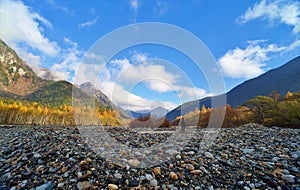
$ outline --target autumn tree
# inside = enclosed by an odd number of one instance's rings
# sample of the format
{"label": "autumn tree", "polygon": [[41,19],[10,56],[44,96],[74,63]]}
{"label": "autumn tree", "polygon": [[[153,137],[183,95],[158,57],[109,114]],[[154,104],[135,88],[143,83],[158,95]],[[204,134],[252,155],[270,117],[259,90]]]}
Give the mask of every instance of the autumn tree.
{"label": "autumn tree", "polygon": [[275,109],[275,105],[274,101],[275,100],[270,97],[264,96],[258,96],[254,98],[249,100],[245,103],[246,106],[250,108],[256,118],[257,123],[264,125],[264,122],[267,114],[271,112],[271,111]]}

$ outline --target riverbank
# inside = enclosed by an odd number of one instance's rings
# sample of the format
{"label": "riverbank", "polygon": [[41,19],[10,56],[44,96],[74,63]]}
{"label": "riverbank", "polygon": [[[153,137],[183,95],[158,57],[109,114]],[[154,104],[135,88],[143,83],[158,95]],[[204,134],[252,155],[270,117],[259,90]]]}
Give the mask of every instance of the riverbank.
{"label": "riverbank", "polygon": [[[170,189],[280,189],[299,189],[300,185],[300,129],[294,129],[255,127],[244,127],[228,129],[220,129],[217,136],[209,147],[203,149],[203,140],[201,134],[205,134],[208,129],[198,129],[197,134],[188,140],[179,152],[173,152],[169,159],[163,161],[159,164],[143,168],[136,168],[129,159],[127,165],[117,165],[98,154],[83,140],[81,130],[73,127],[39,126],[17,126],[13,127],[0,127],[0,189],[28,189],[32,188],[43,189],[117,189],[144,188],[149,189],[153,188]],[[133,132],[124,128],[114,128],[115,132],[110,129],[111,137],[123,143],[127,142],[131,146],[137,146],[142,143],[145,147],[152,144],[149,138],[153,138],[153,145],[170,137],[171,133],[160,133],[146,135]],[[128,155],[123,151],[124,156]],[[137,135],[141,135],[137,140]]]}

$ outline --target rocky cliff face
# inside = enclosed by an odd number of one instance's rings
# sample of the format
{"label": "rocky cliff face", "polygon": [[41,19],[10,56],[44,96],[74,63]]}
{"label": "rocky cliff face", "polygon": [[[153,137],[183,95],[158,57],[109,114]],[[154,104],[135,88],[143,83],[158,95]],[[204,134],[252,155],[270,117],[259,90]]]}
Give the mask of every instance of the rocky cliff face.
{"label": "rocky cliff face", "polygon": [[44,84],[45,82],[35,74],[32,70],[17,54],[14,50],[7,45],[0,38],[0,90],[4,93],[11,93],[23,96],[28,94],[34,91]]}

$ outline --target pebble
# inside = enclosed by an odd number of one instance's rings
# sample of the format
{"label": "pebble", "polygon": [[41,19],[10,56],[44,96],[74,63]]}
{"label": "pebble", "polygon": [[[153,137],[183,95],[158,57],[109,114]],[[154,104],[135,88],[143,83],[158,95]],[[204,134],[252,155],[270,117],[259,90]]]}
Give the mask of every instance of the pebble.
{"label": "pebble", "polygon": [[209,172],[202,166],[200,166],[200,171],[201,169],[204,173],[209,174]]}
{"label": "pebble", "polygon": [[296,177],[292,175],[282,175],[282,179],[283,179],[291,183],[295,183],[295,179]]}
{"label": "pebble", "polygon": [[63,188],[64,187],[64,183],[60,183],[56,186],[59,188]]}
{"label": "pebble", "polygon": [[62,173],[64,173],[68,171],[67,167],[63,166],[62,170],[61,168]]}
{"label": "pebble", "polygon": [[139,184],[140,183],[136,180],[131,180],[129,184],[131,187],[137,187]]}
{"label": "pebble", "polygon": [[294,153],[290,156],[294,159],[298,159],[299,158],[298,154]]}
{"label": "pebble", "polygon": [[132,159],[128,161],[129,165],[132,167],[138,167],[140,165],[140,161],[139,161],[136,159]]}
{"label": "pebble", "polygon": [[202,175],[202,171],[200,170],[193,170],[189,173],[196,175]]}
{"label": "pebble", "polygon": [[114,176],[115,179],[122,179],[122,174],[118,173],[115,173]]}
{"label": "pebble", "polygon": [[161,174],[161,168],[159,167],[155,167],[153,170],[153,171],[156,176]]}
{"label": "pebble", "polygon": [[172,180],[178,180],[178,175],[176,173],[172,172],[170,172],[170,176]]}
{"label": "pebble", "polygon": [[152,175],[148,174],[145,175],[147,176],[145,176],[148,181],[151,181],[153,179]]}
{"label": "pebble", "polygon": [[118,188],[118,186],[114,184],[108,184],[108,188],[111,190],[117,190]]}
{"label": "pebble", "polygon": [[254,152],[255,150],[256,149],[252,149],[246,148],[242,150],[244,154],[249,154]]}
{"label": "pebble", "polygon": [[83,182],[78,182],[77,184],[77,188],[80,190],[89,190],[91,187],[91,185],[89,181],[81,181]]}
{"label": "pebble", "polygon": [[55,185],[53,183],[49,182],[46,183],[40,186],[36,187],[36,190],[51,190],[55,188]]}
{"label": "pebble", "polygon": [[209,152],[205,152],[205,157],[211,159],[215,158],[214,157],[213,154]]}
{"label": "pebble", "polygon": [[35,158],[41,158],[41,155],[38,153],[37,153],[32,156]]}
{"label": "pebble", "polygon": [[186,166],[185,166],[188,170],[193,171],[194,170],[194,166],[191,164],[186,164]]}
{"label": "pebble", "polygon": [[[231,129],[219,129],[217,138],[209,147],[203,140],[203,136],[208,129],[198,129],[197,135],[186,141],[185,145],[177,148],[175,143],[168,145],[167,149],[155,146],[169,137],[165,133],[151,134],[140,134],[125,128],[109,127],[106,132],[114,139],[133,149],[124,150],[120,149],[117,156],[116,153],[112,160],[104,159],[102,154],[98,154],[94,146],[89,146],[89,140],[92,140],[92,136],[86,142],[76,128],[52,126],[16,126],[11,128],[0,127],[0,189],[31,189],[44,190],[77,188],[78,189],[99,189],[103,188],[110,189],[150,189],[213,189],[217,190],[226,189],[297,189],[300,185],[299,173],[300,155],[299,129],[272,128],[266,127],[242,127]],[[149,167],[144,163],[154,157],[158,162]],[[113,162],[122,158],[124,165],[118,165]],[[180,135],[186,135],[181,132],[176,141],[182,140]],[[166,155],[167,159],[161,159],[159,155]],[[110,144],[108,148],[111,149],[116,145]],[[146,149],[151,145],[154,150]],[[104,154],[110,150],[103,149]],[[91,135],[96,134],[93,129]]]}
{"label": "pebble", "polygon": [[150,184],[152,187],[156,187],[158,184],[157,180],[156,179],[152,179],[150,182]]}

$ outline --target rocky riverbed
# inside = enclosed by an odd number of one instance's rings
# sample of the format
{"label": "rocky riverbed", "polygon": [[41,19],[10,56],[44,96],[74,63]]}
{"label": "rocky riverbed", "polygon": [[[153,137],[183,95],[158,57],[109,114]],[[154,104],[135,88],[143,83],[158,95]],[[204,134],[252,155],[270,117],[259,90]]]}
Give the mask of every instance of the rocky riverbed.
{"label": "rocky riverbed", "polygon": [[[106,129],[107,137],[115,143],[120,143],[130,149],[120,149],[119,155],[107,157],[112,144],[101,141],[104,146],[95,146],[97,137],[97,128],[93,127],[83,133],[84,130],[72,127],[36,126],[0,126],[0,189],[35,189],[39,190],[62,189],[212,189],[300,189],[300,129],[285,129],[274,127],[270,128],[253,125],[231,129],[221,129],[217,131],[205,129],[196,130],[179,135],[177,130],[162,132],[141,133],[125,128],[114,128]],[[208,146],[203,139],[208,132],[217,134]],[[187,142],[168,145],[174,141],[183,141]],[[168,156],[160,157],[163,153]],[[148,161],[143,167],[144,160]],[[118,160],[124,162],[119,165]],[[174,133],[176,138],[171,138]],[[164,145],[162,149],[158,147]]]}

